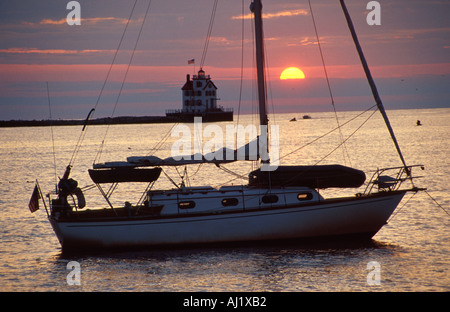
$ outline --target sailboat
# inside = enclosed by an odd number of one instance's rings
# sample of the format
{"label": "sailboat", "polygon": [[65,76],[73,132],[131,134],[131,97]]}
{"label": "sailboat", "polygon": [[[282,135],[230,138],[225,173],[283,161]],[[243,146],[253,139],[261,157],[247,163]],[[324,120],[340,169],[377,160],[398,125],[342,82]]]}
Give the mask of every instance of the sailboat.
{"label": "sailboat", "polygon": [[[154,182],[158,180],[164,166],[187,166],[192,163],[209,163],[216,164],[230,160],[220,160],[204,156],[191,161],[170,157],[163,159],[154,156],[146,157],[133,156],[124,161],[97,163],[88,172],[107,202],[106,208],[84,209],[87,203],[76,181],[70,178],[71,166],[69,165],[59,183],[56,192],[47,194],[48,204],[44,201],[46,211],[50,222],[63,250],[81,249],[144,248],[209,244],[269,242],[286,240],[293,241],[320,238],[370,239],[382,228],[407,192],[416,192],[420,189],[413,185],[412,166],[406,165],[380,100],[355,34],[343,0],[341,3],[377,103],[400,154],[404,166],[376,170],[368,182],[363,171],[341,165],[293,166],[271,166],[268,149],[267,127],[269,123],[266,111],[266,102],[262,8],[261,0],[252,0],[250,8],[254,16],[260,129],[258,150],[266,156],[260,155],[260,168],[250,172],[248,184],[242,185],[233,185],[216,188],[209,186],[188,187],[183,184],[171,189],[152,189]],[[109,197],[117,183],[149,182],[149,186],[144,190],[142,201],[137,205],[126,203],[120,207],[111,205]],[[357,188],[367,182],[366,190],[353,196],[334,198],[324,198],[318,191],[325,188]],[[32,199],[45,198],[34,193]],[[412,186],[402,187],[408,180]]]}

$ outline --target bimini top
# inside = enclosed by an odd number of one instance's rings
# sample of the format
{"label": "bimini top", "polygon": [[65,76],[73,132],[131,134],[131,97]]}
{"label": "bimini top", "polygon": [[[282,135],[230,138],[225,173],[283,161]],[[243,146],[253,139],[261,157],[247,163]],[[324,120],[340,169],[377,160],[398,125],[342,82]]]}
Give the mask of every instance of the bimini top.
{"label": "bimini top", "polygon": [[158,179],[160,175],[162,168],[140,168],[121,166],[123,167],[118,167],[98,169],[92,169],[88,170],[90,176],[94,183],[109,183],[132,182],[152,182]]}

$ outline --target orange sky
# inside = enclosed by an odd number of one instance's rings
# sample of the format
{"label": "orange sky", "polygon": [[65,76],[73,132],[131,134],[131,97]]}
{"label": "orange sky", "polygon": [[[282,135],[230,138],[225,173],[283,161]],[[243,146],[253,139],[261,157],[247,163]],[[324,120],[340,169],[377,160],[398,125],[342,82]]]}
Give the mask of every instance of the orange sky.
{"label": "orange sky", "polygon": [[[49,83],[56,118],[82,118],[96,101],[131,11],[131,3],[101,0],[82,4],[81,26],[68,26],[65,17],[69,11],[48,0],[41,1],[38,7],[28,0],[3,3],[0,21],[0,120],[47,118],[48,106],[45,82]],[[446,13],[450,8],[449,1],[409,1],[382,2],[382,26],[368,26],[365,19],[367,12],[364,1],[346,0],[370,67],[382,97],[389,99],[386,108],[448,107],[450,67],[449,51],[450,25]],[[181,88],[188,74],[193,74],[199,67],[212,6],[209,0],[200,0],[190,4],[180,0],[168,2],[154,0],[152,4],[124,86],[120,103],[124,109],[118,111],[132,115],[164,115],[164,111],[181,107]],[[263,6],[266,43],[267,75],[281,112],[322,110],[327,100],[324,73],[307,1],[267,1]],[[252,29],[247,2],[243,7],[241,1],[231,1],[226,4],[219,2],[204,67],[217,86],[222,105],[236,107],[240,82],[241,51],[244,45],[244,101],[248,102],[252,95],[253,64]],[[350,99],[370,99],[362,68],[337,1],[313,0],[314,14],[330,82],[341,101],[343,110],[350,110]],[[107,84],[102,105],[106,106],[114,102],[134,46],[148,0],[139,0]],[[305,72],[306,80],[280,82],[279,76],[284,69],[293,65]],[[187,59],[196,58],[196,67],[187,64]],[[244,112],[250,112],[252,107],[243,107]],[[244,25],[244,39],[240,36]]]}
{"label": "orange sky", "polygon": [[[101,81],[106,75],[109,65],[104,64],[79,64],[75,65],[59,64],[1,64],[2,76],[0,82],[46,82],[58,77],[58,82]],[[130,66],[127,82],[132,83],[161,82],[179,84],[184,81],[186,76],[180,77],[180,72],[193,74],[193,66]],[[450,67],[448,63],[440,63],[436,64],[416,64],[372,66],[371,73],[378,78],[404,77],[422,75],[445,75],[450,74]],[[359,78],[364,78],[364,73],[360,65],[333,65],[325,67],[329,78],[340,78],[344,79]],[[241,68],[224,68],[212,66],[207,66],[208,73],[214,73],[214,78],[222,80],[237,80]],[[306,78],[324,78],[324,70],[322,66],[298,66],[305,74]],[[111,81],[121,82],[127,65],[115,65],[113,75],[109,77]],[[271,67],[269,71],[270,80],[277,80],[281,72],[288,67]],[[244,79],[251,79],[252,68],[244,68]]]}

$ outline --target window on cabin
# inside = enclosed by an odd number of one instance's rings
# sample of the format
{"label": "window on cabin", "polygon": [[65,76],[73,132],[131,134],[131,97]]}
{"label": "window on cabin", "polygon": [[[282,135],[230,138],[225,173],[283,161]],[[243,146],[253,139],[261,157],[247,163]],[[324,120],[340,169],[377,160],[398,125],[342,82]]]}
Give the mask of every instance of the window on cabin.
{"label": "window on cabin", "polygon": [[194,201],[183,201],[178,203],[178,208],[181,209],[190,209],[194,208],[196,204],[195,203]]}
{"label": "window on cabin", "polygon": [[313,198],[313,194],[309,192],[305,193],[298,193],[297,198],[299,201],[303,201],[310,200]]}
{"label": "window on cabin", "polygon": [[276,195],[270,194],[272,195],[266,195],[262,197],[262,202],[266,204],[273,203],[279,202],[278,201],[278,196]]}
{"label": "window on cabin", "polygon": [[236,198],[224,198],[222,201],[222,205],[225,206],[234,206],[238,205],[238,199]]}

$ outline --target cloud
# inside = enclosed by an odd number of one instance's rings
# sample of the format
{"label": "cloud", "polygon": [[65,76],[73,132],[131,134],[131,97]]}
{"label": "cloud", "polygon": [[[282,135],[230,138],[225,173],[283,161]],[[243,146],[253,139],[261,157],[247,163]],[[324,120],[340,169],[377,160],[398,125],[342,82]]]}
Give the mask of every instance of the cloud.
{"label": "cloud", "polygon": [[420,39],[424,40],[429,39],[436,39],[436,37],[444,39],[446,37],[450,34],[450,27],[442,27],[438,28],[433,28],[411,29],[399,29],[391,30],[373,35],[370,35],[377,39],[376,43],[380,43],[380,41],[389,42],[395,42],[399,40],[406,40],[410,41]]}
{"label": "cloud", "polygon": [[[44,18],[37,22],[22,21],[17,24],[6,24],[0,25],[4,28],[9,27],[9,28],[14,27],[19,27],[19,25],[27,27],[48,26],[63,25],[67,25],[67,19],[65,16],[64,18],[58,19]],[[119,24],[126,24],[129,20],[125,18],[109,17],[102,17],[86,18],[82,17],[81,20],[82,25],[95,25],[103,23],[104,24],[108,22]],[[139,18],[135,20],[130,20],[130,23],[141,23],[143,18]]]}
{"label": "cloud", "polygon": [[58,25],[67,23],[67,20],[65,18],[58,20],[47,19],[43,19],[38,23],[41,25]]}
{"label": "cloud", "polygon": [[[308,37],[304,37],[300,39],[300,40],[293,43],[289,43],[286,45],[291,46],[301,46],[316,45],[318,44],[317,39]],[[321,40],[322,45],[324,42],[325,44],[324,40]]]}
{"label": "cloud", "polygon": [[10,48],[6,49],[0,49],[0,53],[19,54],[69,54],[90,53],[98,53],[109,52],[106,50],[95,50],[91,49],[81,50],[76,50],[54,49],[47,49],[27,48]]}
{"label": "cloud", "polygon": [[[81,23],[94,24],[101,23],[106,21],[106,22],[110,21],[123,24],[127,23],[128,20],[124,18],[108,17],[97,17],[95,18],[81,18]],[[50,19],[43,19],[38,23],[41,25],[60,25],[68,23],[66,18],[63,18],[58,20]]]}
{"label": "cloud", "polygon": [[[289,10],[281,11],[273,13],[264,13],[262,14],[263,18],[268,19],[270,19],[282,17],[288,17],[302,15],[308,15],[307,11],[302,9],[298,9],[296,10]],[[250,14],[232,16],[232,19],[243,19],[241,18],[247,19],[251,19],[253,15],[252,13],[248,13]]]}

